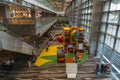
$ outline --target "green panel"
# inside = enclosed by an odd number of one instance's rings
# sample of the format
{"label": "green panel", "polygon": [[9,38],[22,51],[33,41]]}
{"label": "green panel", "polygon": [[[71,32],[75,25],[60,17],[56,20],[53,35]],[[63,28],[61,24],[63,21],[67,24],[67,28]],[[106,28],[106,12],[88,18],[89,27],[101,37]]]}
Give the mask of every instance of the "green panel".
{"label": "green panel", "polygon": [[[56,64],[57,62],[57,55],[52,55],[54,56],[45,56],[41,57],[41,58],[49,60],[52,60],[48,62],[43,64],[42,66],[48,66],[46,65]],[[88,59],[88,53],[83,53],[83,59],[76,62],[79,64],[82,64],[84,62]],[[75,55],[71,53],[65,55],[65,59],[68,57],[72,57],[72,59]]]}
{"label": "green panel", "polygon": [[41,65],[42,66],[46,66],[54,64],[57,64],[55,62],[51,61],[48,62]]}
{"label": "green panel", "polygon": [[44,59],[50,60],[56,63],[57,61],[57,55],[52,55],[54,56],[46,56],[40,57]]}
{"label": "green panel", "polygon": [[83,59],[79,61],[78,60],[78,64],[80,64],[84,62],[88,59],[88,53],[83,53]]}

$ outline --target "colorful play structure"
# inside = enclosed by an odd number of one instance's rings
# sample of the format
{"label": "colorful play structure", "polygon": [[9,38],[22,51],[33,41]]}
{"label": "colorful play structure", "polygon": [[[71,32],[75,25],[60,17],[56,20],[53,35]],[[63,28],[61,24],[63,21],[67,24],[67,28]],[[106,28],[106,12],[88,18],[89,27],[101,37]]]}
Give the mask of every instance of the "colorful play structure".
{"label": "colorful play structure", "polygon": [[87,53],[84,47],[84,30],[85,32],[84,28],[76,27],[63,27],[63,31],[61,36],[58,37],[58,42],[62,44],[63,45],[58,45],[50,46],[48,51],[47,52],[44,48],[38,57],[35,63],[36,66],[44,66],[52,64],[61,63],[75,63],[79,64],[84,62],[87,59],[88,55],[88,51]]}
{"label": "colorful play structure", "polygon": [[88,51],[84,50],[87,48],[85,48],[84,35],[84,30],[85,32],[84,28],[74,27],[75,26],[71,27],[63,27],[63,31],[62,35],[58,37],[58,42],[61,44],[54,45],[49,47],[49,49],[47,52],[44,48],[38,57],[35,63],[35,65],[39,67],[40,66],[45,66],[53,64],[61,63],[66,64],[66,70],[67,78],[76,78],[77,72],[77,65],[82,63],[86,61],[88,57]]}
{"label": "colorful play structure", "polygon": [[87,54],[84,49],[84,28],[74,27],[64,27],[63,30],[63,35],[59,37],[58,36],[58,41],[61,42],[63,42],[63,46],[62,47],[58,47],[57,52],[57,62],[60,63],[78,63],[78,64],[83,62],[87,57]]}

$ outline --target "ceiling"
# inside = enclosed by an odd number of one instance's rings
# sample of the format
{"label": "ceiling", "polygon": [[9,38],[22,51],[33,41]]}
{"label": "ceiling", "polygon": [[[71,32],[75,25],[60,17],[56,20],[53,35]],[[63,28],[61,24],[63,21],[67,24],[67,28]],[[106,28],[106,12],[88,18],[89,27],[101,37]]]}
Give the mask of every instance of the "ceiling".
{"label": "ceiling", "polygon": [[55,11],[62,12],[66,11],[65,10],[71,2],[73,0],[35,0],[46,6]]}

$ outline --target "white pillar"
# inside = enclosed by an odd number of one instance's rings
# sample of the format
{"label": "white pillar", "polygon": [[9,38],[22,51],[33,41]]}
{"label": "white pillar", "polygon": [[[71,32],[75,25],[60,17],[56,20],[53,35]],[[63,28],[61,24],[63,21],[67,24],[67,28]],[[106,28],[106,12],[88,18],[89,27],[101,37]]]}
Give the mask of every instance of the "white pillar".
{"label": "white pillar", "polygon": [[77,63],[66,63],[66,70],[67,78],[76,78],[77,74]]}

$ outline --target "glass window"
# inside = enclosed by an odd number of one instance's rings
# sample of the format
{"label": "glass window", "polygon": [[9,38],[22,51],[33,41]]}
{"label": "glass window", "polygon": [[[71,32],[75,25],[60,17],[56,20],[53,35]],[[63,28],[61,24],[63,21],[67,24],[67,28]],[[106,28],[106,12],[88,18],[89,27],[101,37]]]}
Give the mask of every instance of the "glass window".
{"label": "glass window", "polygon": [[75,0],[75,6],[78,6],[78,2],[79,1]]}
{"label": "glass window", "polygon": [[87,15],[85,15],[85,19],[87,19]]}
{"label": "glass window", "polygon": [[109,24],[107,29],[107,33],[113,35],[115,35],[117,27],[118,26],[116,26]]}
{"label": "glass window", "polygon": [[88,20],[87,26],[91,25],[90,24],[90,22]]}
{"label": "glass window", "polygon": [[112,73],[119,73],[114,69],[115,68],[111,66],[111,69]]}
{"label": "glass window", "polygon": [[118,53],[114,53],[114,56],[112,58],[112,62],[116,68],[117,67],[120,71],[120,55]]}
{"label": "glass window", "polygon": [[88,20],[90,20],[91,19],[91,15],[88,14]]}
{"label": "glass window", "polygon": [[120,39],[120,26],[118,30],[117,37],[119,37]]}
{"label": "glass window", "polygon": [[82,4],[83,3],[87,0],[82,0]]}
{"label": "glass window", "polygon": [[97,56],[98,58],[102,58],[102,57],[101,53],[97,52]]}
{"label": "glass window", "polygon": [[88,13],[91,13],[92,12],[92,8],[88,8]]}
{"label": "glass window", "polygon": [[109,45],[112,49],[114,44],[114,39],[111,35],[110,37],[110,43]]}
{"label": "glass window", "polygon": [[105,44],[106,44],[112,48],[113,48],[114,40],[114,38],[112,36],[106,35]]}
{"label": "glass window", "polygon": [[106,64],[109,63],[103,56],[102,58],[102,62]]}
{"label": "glass window", "polygon": [[93,4],[91,2],[94,0],[82,0],[81,3],[82,1],[82,5],[81,9],[82,7],[81,13],[82,11],[81,20],[81,26],[85,28],[86,28],[86,41],[88,41],[90,36],[89,34],[90,30],[89,32],[89,28],[88,25],[89,27],[91,23],[90,19],[91,21],[91,14],[88,13],[91,13],[92,7],[93,6],[89,6]]}
{"label": "glass window", "polygon": [[86,28],[86,32],[88,33],[89,32],[89,28]]}
{"label": "glass window", "polygon": [[85,9],[85,13],[87,13],[87,9]]}
{"label": "glass window", "polygon": [[105,1],[104,8],[103,10],[106,11],[110,10],[109,9],[109,1]]}
{"label": "glass window", "polygon": [[118,73],[114,74],[116,75],[119,80],[120,78],[120,73],[116,74]]}
{"label": "glass window", "polygon": [[90,2],[89,1],[89,6],[93,5],[93,0],[89,0]]}
{"label": "glass window", "polygon": [[25,1],[22,1],[22,5],[25,5],[26,4]]}
{"label": "glass window", "polygon": [[115,50],[118,52],[120,52],[120,40],[118,38],[116,41]]}
{"label": "glass window", "polygon": [[120,0],[112,0],[110,8],[110,10],[120,10]]}
{"label": "glass window", "polygon": [[82,19],[81,24],[84,24],[84,20],[83,21]]}
{"label": "glass window", "polygon": [[84,19],[84,16],[82,15],[81,19]]}
{"label": "glass window", "polygon": [[86,19],[84,22],[84,25],[86,25]]}
{"label": "glass window", "polygon": [[112,56],[112,54],[111,49],[106,46],[104,46],[103,53],[106,58],[110,61]]}
{"label": "glass window", "polygon": [[109,17],[108,22],[117,23],[118,22],[119,14],[120,13],[112,12],[109,14]]}
{"label": "glass window", "polygon": [[104,12],[102,19],[103,22],[107,22],[107,15],[109,14],[105,13]]}
{"label": "glass window", "polygon": [[11,2],[13,2],[13,0],[8,0]]}
{"label": "glass window", "polygon": [[99,39],[102,43],[104,40],[104,34],[101,33]]}
{"label": "glass window", "polygon": [[110,36],[106,35],[105,44],[109,45],[110,43]]}
{"label": "glass window", "polygon": [[106,26],[106,24],[102,24],[101,29],[102,32],[105,32]]}

